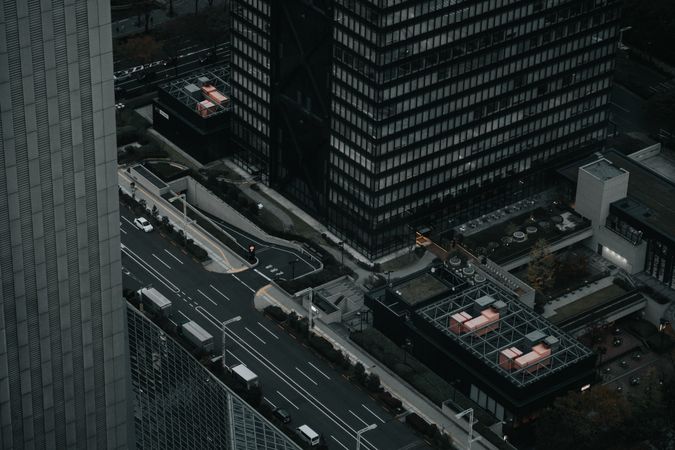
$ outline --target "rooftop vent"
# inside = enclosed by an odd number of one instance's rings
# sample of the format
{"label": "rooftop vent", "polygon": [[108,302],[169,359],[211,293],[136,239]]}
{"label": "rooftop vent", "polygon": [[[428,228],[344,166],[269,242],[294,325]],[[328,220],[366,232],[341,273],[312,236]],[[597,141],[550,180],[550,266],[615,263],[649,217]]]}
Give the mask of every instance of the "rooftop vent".
{"label": "rooftop vent", "polygon": [[529,333],[524,337],[525,341],[525,345],[529,348],[534,346],[542,341],[546,338],[546,336],[543,332],[539,330],[536,330],[530,333]]}
{"label": "rooftop vent", "polygon": [[494,298],[488,295],[485,295],[473,301],[473,311],[474,315],[478,315],[489,306],[495,302]]}
{"label": "rooftop vent", "polygon": [[555,351],[559,345],[559,341],[556,337],[552,336],[549,336],[545,338],[543,342],[552,350],[550,351]]}

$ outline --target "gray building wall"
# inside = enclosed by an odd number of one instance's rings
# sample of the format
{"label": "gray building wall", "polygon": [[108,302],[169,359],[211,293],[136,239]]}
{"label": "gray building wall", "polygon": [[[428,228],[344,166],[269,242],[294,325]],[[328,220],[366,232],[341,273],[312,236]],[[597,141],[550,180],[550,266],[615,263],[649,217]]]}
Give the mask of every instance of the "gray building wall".
{"label": "gray building wall", "polygon": [[132,306],[128,306],[128,321],[131,363],[131,376],[135,398],[136,448],[165,450],[172,449],[270,450],[301,450],[298,446],[250,406],[232,392],[176,341]]}
{"label": "gray building wall", "polygon": [[127,448],[129,444],[128,421],[128,370],[125,305],[122,300],[120,240],[116,168],[116,147],[112,68],[112,49],[109,0],[0,0],[0,441],[2,449],[43,448]]}

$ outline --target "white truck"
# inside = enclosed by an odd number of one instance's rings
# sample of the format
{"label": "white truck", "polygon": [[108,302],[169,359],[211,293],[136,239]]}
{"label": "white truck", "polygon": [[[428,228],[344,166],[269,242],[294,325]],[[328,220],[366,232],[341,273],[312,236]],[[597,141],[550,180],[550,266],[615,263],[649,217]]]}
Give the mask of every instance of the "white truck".
{"label": "white truck", "polygon": [[234,366],[230,369],[245,387],[249,389],[259,384],[258,376],[248,368],[242,364],[239,364]]}
{"label": "white truck", "polygon": [[201,351],[206,352],[211,352],[213,349],[213,336],[205,330],[194,321],[185,322],[181,327],[183,336],[185,337]]}
{"label": "white truck", "polygon": [[143,304],[150,310],[155,313],[168,317],[171,311],[172,302],[154,288],[143,288],[138,291],[139,297]]}

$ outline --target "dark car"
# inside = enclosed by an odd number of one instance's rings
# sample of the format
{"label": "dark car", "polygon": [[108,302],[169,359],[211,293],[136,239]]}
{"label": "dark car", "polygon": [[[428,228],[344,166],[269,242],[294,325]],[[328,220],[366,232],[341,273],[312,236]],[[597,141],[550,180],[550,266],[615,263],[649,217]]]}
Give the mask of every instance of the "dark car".
{"label": "dark car", "polygon": [[279,419],[282,423],[287,424],[291,422],[291,417],[290,413],[286,410],[281,408],[276,408],[273,412],[274,416]]}

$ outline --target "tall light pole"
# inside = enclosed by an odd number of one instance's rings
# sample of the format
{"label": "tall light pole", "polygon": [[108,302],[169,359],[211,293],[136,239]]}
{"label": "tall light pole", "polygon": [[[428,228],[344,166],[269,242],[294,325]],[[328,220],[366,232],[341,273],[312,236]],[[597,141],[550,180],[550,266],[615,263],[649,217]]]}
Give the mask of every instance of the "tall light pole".
{"label": "tall light pole", "polygon": [[342,241],[338,243],[339,248],[340,246],[341,254],[341,265],[343,269],[344,267],[344,241]]}
{"label": "tall light pole", "polygon": [[299,259],[295,259],[288,262],[291,267],[291,279],[292,281],[295,277],[294,276],[295,266],[299,261]]}
{"label": "tall light pole", "polygon": [[222,325],[222,353],[223,369],[228,369],[226,362],[226,330],[228,325],[241,320],[241,316],[237,316],[223,322]]}
{"label": "tall light pole", "polygon": [[473,408],[469,408],[455,415],[458,420],[466,415],[469,415],[469,432],[467,438],[467,450],[471,450],[472,443],[477,441],[481,439],[481,436],[473,437],[474,414]]}
{"label": "tall light pole", "polygon": [[623,31],[627,31],[632,29],[632,26],[626,26],[628,27],[624,27],[619,30],[619,37],[618,48],[621,50],[626,50],[629,48],[623,44]]}
{"label": "tall light pole", "polygon": [[384,272],[387,276],[387,286],[391,286],[391,278],[390,280],[391,275],[393,272],[392,270],[388,270]]}
{"label": "tall light pole", "polygon": [[173,202],[173,200],[177,199],[181,199],[183,204],[183,231],[184,235],[185,243],[187,242],[187,221],[186,208],[187,202],[185,193],[181,193],[176,195],[168,200],[169,202]]}
{"label": "tall light pole", "polygon": [[377,424],[372,424],[358,431],[357,432],[356,446],[356,450],[360,450],[361,439],[361,435],[366,432],[374,429],[377,428]]}

